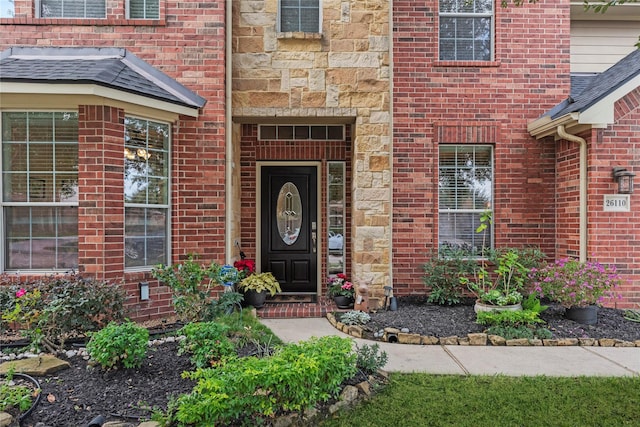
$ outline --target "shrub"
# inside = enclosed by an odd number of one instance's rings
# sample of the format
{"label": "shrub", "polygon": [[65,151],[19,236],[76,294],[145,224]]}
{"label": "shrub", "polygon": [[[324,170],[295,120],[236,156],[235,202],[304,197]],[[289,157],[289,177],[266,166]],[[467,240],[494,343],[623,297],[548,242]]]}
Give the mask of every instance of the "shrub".
{"label": "shrub", "polygon": [[126,321],[125,323],[119,324],[112,322],[100,331],[91,334],[91,338],[87,345],[87,350],[91,359],[97,362],[101,366],[106,369],[116,368],[122,366],[125,368],[135,368],[140,366],[146,355],[148,347],[149,334],[148,330],[130,321]]}
{"label": "shrub", "polygon": [[542,297],[546,297],[568,308],[573,306],[582,307],[601,303],[607,298],[613,298],[617,296],[616,290],[623,282],[621,278],[616,272],[615,266],[609,266],[593,261],[583,263],[575,259],[566,258],[541,268],[532,270],[530,276],[534,281],[535,290]]}
{"label": "shrub", "polygon": [[126,295],[122,287],[110,282],[87,279],[74,274],[55,276],[46,276],[33,281],[22,282],[4,275],[0,280],[0,309],[3,314],[2,319],[5,327],[9,321],[16,321],[26,328],[24,334],[31,339],[33,345],[37,347],[42,343],[51,351],[62,348],[69,337],[83,335],[93,331],[98,331],[112,321],[121,322],[125,317],[124,303]]}
{"label": "shrub", "polygon": [[468,258],[467,252],[459,249],[448,248],[444,248],[437,252],[432,253],[429,259],[422,267],[425,274],[422,278],[424,284],[431,289],[428,299],[428,302],[440,305],[454,305],[459,304],[464,294],[465,289],[461,284],[459,278],[468,276],[472,273],[476,263],[474,260]]}
{"label": "shrub", "polygon": [[13,380],[15,372],[13,367],[10,367],[5,376],[5,380],[0,385],[0,411],[8,411],[12,409],[17,409],[19,412],[24,413],[33,405],[33,397],[36,397],[39,393],[41,389],[35,389],[27,386],[17,385],[13,383]]}
{"label": "shrub", "polygon": [[261,417],[270,417],[279,412],[298,410],[312,406],[321,401],[326,401],[339,393],[341,383],[356,373],[356,356],[353,352],[351,339],[332,337],[315,338],[281,348],[272,357],[262,358],[252,357],[230,360],[213,368],[199,370],[183,375],[198,381],[192,393],[180,397],[176,418],[181,423],[189,425],[231,425],[243,418],[251,419],[256,425]]}
{"label": "shrub", "polygon": [[339,321],[347,325],[364,325],[369,322],[371,318],[369,314],[361,311],[354,310],[347,312],[345,312],[339,315]]}
{"label": "shrub", "polygon": [[187,260],[182,263],[168,266],[158,265],[151,272],[153,277],[167,285],[172,291],[172,300],[175,311],[180,320],[187,322],[211,320],[213,318],[211,290],[217,283],[221,267],[217,263],[212,263],[208,266],[203,265],[196,262],[196,255],[189,254]]}
{"label": "shrub", "polygon": [[370,346],[364,343],[361,347],[356,345],[356,355],[357,353],[356,365],[358,369],[366,374],[372,374],[386,365],[388,358],[386,351],[380,351],[378,343]]}
{"label": "shrub", "polygon": [[235,354],[235,347],[226,334],[227,334],[230,328],[223,324],[212,322],[202,322],[200,323],[191,323],[182,328],[180,332],[185,336],[184,340],[180,342],[179,354],[191,354],[190,361],[198,368],[210,367],[220,361],[228,358]]}

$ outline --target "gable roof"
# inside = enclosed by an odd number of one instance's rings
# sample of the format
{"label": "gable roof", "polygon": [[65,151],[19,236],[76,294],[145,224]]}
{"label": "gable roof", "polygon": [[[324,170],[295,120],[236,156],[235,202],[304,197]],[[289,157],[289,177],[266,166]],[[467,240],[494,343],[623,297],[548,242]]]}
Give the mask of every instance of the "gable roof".
{"label": "gable roof", "polygon": [[530,134],[538,138],[554,135],[558,125],[574,127],[578,130],[590,127],[604,127],[614,122],[614,103],[640,86],[640,49],[634,51],[605,71],[599,74],[580,74],[571,76],[571,92],[569,97],[555,106],[541,117],[529,123],[528,128]]}
{"label": "gable roof", "polygon": [[554,118],[573,112],[580,112],[586,110],[604,97],[620,87],[627,81],[640,73],[640,50],[635,50],[617,63],[605,71],[595,76],[592,76],[588,81],[576,79],[572,79],[572,86],[574,81],[579,84],[587,83],[585,87],[576,95],[572,94],[566,107],[557,112],[553,117]]}
{"label": "gable roof", "polygon": [[182,85],[178,82],[134,55],[125,49],[117,48],[41,47],[12,47],[0,54],[0,82],[66,84],[93,84],[158,100],[190,108],[198,109],[205,105],[206,100]]}

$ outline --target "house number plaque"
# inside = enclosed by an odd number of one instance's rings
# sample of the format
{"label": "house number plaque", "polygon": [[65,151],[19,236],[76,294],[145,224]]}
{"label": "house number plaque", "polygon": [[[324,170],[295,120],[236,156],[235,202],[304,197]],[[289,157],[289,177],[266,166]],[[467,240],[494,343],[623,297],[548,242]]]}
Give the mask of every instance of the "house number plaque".
{"label": "house number plaque", "polygon": [[603,210],[606,212],[630,212],[630,194],[613,194],[611,195],[604,195],[604,201]]}

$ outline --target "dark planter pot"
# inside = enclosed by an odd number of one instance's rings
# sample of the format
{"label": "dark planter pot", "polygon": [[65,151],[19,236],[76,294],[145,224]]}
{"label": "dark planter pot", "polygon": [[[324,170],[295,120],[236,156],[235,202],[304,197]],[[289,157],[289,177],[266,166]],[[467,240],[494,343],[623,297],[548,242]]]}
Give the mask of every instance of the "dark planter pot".
{"label": "dark planter pot", "polygon": [[247,306],[252,306],[257,309],[262,308],[265,302],[267,296],[267,292],[257,292],[253,290],[244,290],[244,304]]}
{"label": "dark planter pot", "polygon": [[333,296],[335,304],[336,302],[337,307],[343,309],[348,308],[352,308],[354,304],[354,299],[350,297],[342,296]]}
{"label": "dark planter pot", "polygon": [[593,325],[597,323],[598,306],[594,305],[583,307],[570,307],[565,310],[565,317],[578,323],[589,325]]}

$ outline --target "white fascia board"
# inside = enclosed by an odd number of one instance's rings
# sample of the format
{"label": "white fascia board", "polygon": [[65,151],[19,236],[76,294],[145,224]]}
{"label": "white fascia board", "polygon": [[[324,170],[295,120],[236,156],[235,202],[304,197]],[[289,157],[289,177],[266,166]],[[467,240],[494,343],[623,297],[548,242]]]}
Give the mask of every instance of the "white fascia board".
{"label": "white fascia board", "polygon": [[115,89],[93,84],[69,84],[33,83],[11,82],[0,82],[0,93],[48,94],[55,95],[90,95],[127,103],[138,105],[171,113],[193,117],[198,117],[198,109],[183,106]]}
{"label": "white fascia board", "polygon": [[582,112],[580,114],[579,119],[579,123],[584,124],[591,124],[595,127],[605,127],[610,124],[613,124],[615,120],[615,103],[640,86],[640,73],[634,77]]}

